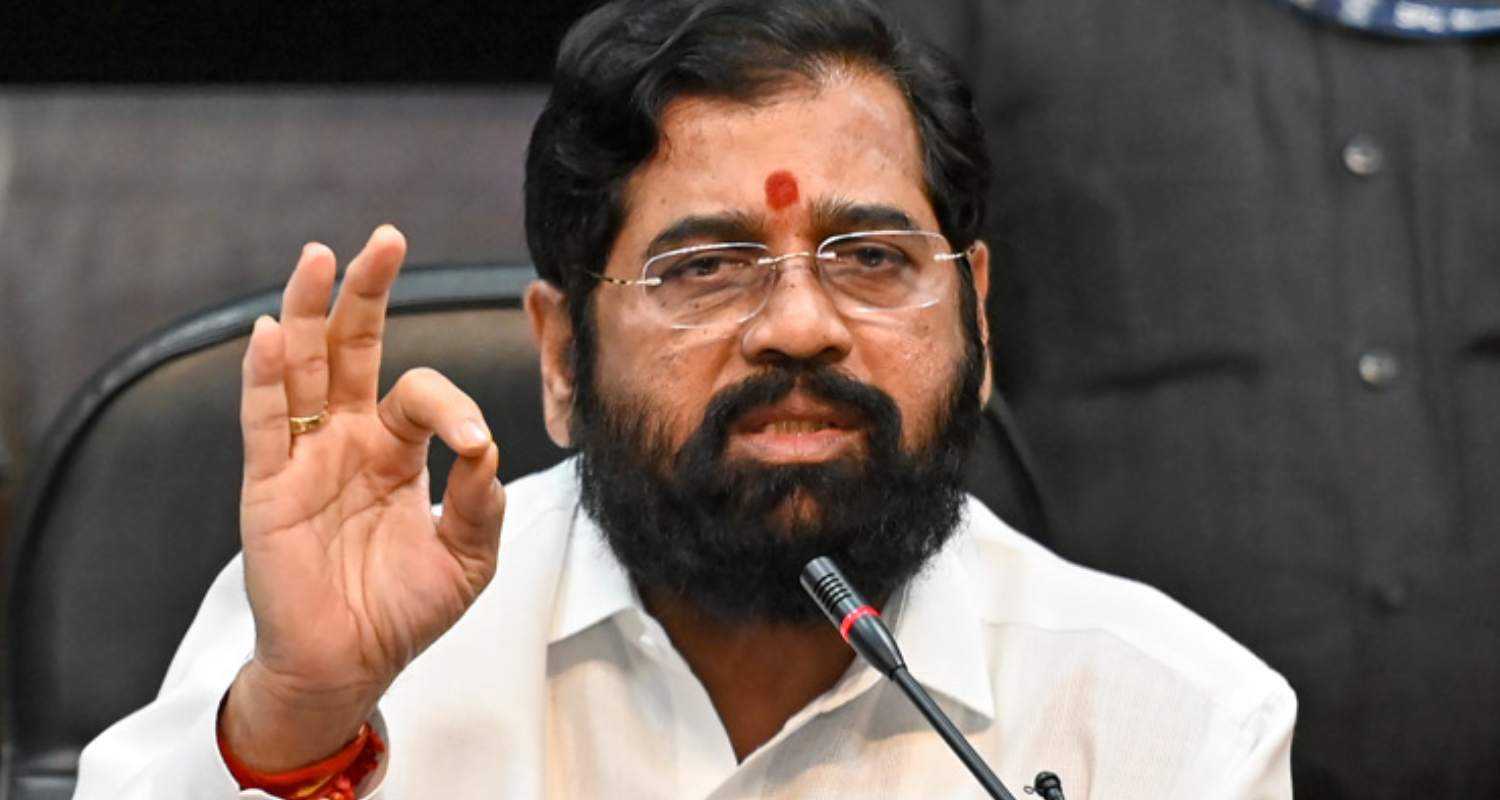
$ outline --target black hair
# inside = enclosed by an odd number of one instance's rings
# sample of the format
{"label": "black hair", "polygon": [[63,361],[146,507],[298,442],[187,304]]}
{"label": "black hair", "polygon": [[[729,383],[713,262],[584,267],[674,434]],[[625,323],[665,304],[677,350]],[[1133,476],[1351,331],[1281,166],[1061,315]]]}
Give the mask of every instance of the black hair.
{"label": "black hair", "polygon": [[923,150],[926,192],[944,235],[957,250],[973,244],[984,221],[990,167],[971,92],[945,54],[899,31],[876,6],[866,0],[616,0],[600,7],[576,23],[561,43],[551,94],[533,132],[526,161],[525,212],[528,245],[540,276],[565,292],[575,332],[587,339],[591,329],[586,302],[608,258],[625,217],[624,186],[630,175],[657,152],[661,114],[672,100],[685,96],[708,96],[752,103],[776,93],[796,81],[817,81],[839,67],[867,69],[891,79],[904,95],[913,114]]}

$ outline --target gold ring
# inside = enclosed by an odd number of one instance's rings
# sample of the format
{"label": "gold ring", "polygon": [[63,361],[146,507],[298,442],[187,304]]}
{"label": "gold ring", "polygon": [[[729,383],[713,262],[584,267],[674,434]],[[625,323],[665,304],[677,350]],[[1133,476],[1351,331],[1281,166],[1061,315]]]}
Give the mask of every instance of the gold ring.
{"label": "gold ring", "polygon": [[305,416],[289,416],[290,434],[295,436],[314,431],[326,422],[330,415],[326,407],[315,415]]}

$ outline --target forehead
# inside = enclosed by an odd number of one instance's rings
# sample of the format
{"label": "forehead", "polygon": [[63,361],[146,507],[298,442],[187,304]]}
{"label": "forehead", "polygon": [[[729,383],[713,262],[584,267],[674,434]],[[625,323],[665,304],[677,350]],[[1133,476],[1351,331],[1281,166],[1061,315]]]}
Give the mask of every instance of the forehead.
{"label": "forehead", "polygon": [[[807,220],[806,210],[819,201],[877,203],[900,208],[924,228],[936,229],[936,221],[925,193],[920,138],[904,97],[890,79],[861,71],[801,84],[753,104],[716,98],[682,97],[667,105],[661,121],[661,143],[656,154],[630,177],[625,190],[626,220],[618,245],[629,251],[632,238],[646,237],[686,215],[738,212],[753,214],[776,213],[789,231]],[[785,195],[769,191],[772,185],[789,179],[795,182],[797,202],[784,204]]]}

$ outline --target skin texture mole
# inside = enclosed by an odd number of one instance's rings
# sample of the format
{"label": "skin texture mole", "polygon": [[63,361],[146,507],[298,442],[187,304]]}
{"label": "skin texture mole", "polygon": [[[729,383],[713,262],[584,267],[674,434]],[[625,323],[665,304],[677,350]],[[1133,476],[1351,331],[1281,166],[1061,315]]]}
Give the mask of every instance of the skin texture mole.
{"label": "skin texture mole", "polygon": [[791,173],[785,170],[778,170],[767,177],[765,183],[766,204],[774,211],[780,211],[797,202],[799,198],[799,191],[797,181]]}

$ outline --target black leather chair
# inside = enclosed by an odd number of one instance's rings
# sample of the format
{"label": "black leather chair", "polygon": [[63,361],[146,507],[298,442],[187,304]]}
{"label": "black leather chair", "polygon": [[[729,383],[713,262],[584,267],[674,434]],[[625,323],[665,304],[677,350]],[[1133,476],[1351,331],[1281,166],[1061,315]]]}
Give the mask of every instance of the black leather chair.
{"label": "black leather chair", "polygon": [[[237,415],[240,360],[254,318],[277,310],[279,291],[267,291],[186,319],[141,342],[89,381],[54,423],[22,493],[12,537],[4,617],[3,751],[0,755],[0,800],[61,800],[71,796],[79,752],[99,731],[153,698],[173,653],[212,579],[238,548],[237,505],[241,460]],[[383,366],[384,386],[409,367],[428,364],[445,373],[478,400],[502,446],[502,478],[508,479],[549,466],[565,456],[543,432],[535,351],[520,305],[521,292],[533,276],[529,267],[464,266],[407,269],[393,290]],[[1015,526],[1033,532],[1041,530],[1041,505],[998,405],[991,405],[971,478],[972,489]],[[433,447],[432,475],[445,475],[453,457],[444,448]]]}

